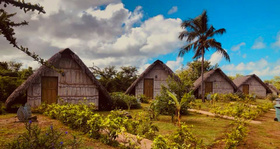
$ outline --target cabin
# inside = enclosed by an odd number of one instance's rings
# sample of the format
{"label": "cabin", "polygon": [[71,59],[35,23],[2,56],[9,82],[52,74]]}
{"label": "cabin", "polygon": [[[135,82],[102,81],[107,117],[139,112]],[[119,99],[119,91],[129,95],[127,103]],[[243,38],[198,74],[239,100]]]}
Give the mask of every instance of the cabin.
{"label": "cabin", "polygon": [[58,52],[50,58],[47,62],[56,68],[57,70],[48,67],[43,65],[33,74],[21,85],[9,96],[5,103],[6,107],[10,107],[17,98],[17,97],[26,94],[26,100],[32,108],[38,106],[42,103],[50,104],[55,103],[59,103],[61,98],[64,102],[71,103],[76,103],[80,102],[89,103],[93,103],[101,110],[110,108],[111,99],[110,96],[104,87],[101,85],[88,68],[76,54],[68,48]]}
{"label": "cabin", "polygon": [[[229,79],[225,73],[219,68],[217,68],[204,73],[203,78],[204,76],[204,89],[205,95],[209,94],[210,93],[220,93],[224,94],[229,93],[235,93],[237,90],[237,86],[233,83],[231,79]],[[194,93],[196,97],[197,98],[201,98],[202,90],[201,92],[201,87],[202,77],[200,76],[194,83]]]}
{"label": "cabin", "polygon": [[234,83],[240,91],[241,91],[245,94],[253,94],[260,98],[265,98],[268,93],[272,93],[271,89],[256,75],[255,74],[251,74],[253,75],[241,76],[233,80]]}
{"label": "cabin", "polygon": [[272,94],[277,96],[280,95],[280,91],[273,85],[268,83],[265,84],[269,87],[272,92]]}
{"label": "cabin", "polygon": [[147,68],[131,85],[126,91],[125,93],[128,94],[135,95],[135,96],[143,94],[147,97],[151,99],[153,99],[158,95],[160,94],[161,86],[161,85],[165,85],[166,87],[167,83],[166,81],[168,77],[169,76],[173,76],[177,79],[179,79],[170,68],[161,61],[159,60],[157,60]]}

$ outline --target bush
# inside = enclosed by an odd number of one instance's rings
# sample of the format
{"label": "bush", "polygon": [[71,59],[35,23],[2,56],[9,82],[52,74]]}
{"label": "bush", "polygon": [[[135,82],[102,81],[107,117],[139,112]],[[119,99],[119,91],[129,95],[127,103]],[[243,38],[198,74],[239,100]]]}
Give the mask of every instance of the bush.
{"label": "bush", "polygon": [[273,94],[268,94],[266,97],[266,99],[272,102],[277,98],[278,98],[278,96]]}
{"label": "bush", "polygon": [[141,94],[137,96],[137,101],[138,99],[142,102],[140,103],[149,103],[149,98],[142,94]]}
{"label": "bush", "polygon": [[115,93],[111,93],[112,103],[112,109],[127,109],[129,108],[128,104],[129,104],[131,109],[137,109],[141,108],[141,105],[137,100],[135,96],[126,95],[126,94],[119,92],[113,92]]}
{"label": "bush", "polygon": [[190,127],[184,124],[179,128],[177,128],[177,129],[174,133],[170,135],[168,139],[166,139],[160,135],[155,138],[153,142],[152,148],[155,149],[165,149],[174,148],[178,149],[197,148],[205,148],[205,145],[204,147],[203,143],[202,139],[199,139],[192,134]]}
{"label": "bush", "polygon": [[[29,123],[25,123],[26,129],[28,131],[19,136],[9,143],[7,144],[7,148],[13,149],[17,149],[36,148],[53,148],[60,149],[65,148],[67,144],[63,142],[61,138],[62,136],[67,135],[67,132],[63,133],[59,132],[52,127],[54,126],[50,126],[46,131],[42,132],[38,125],[32,126],[32,121],[29,121]],[[72,146],[72,148],[78,148],[78,143],[76,137],[74,137],[74,140],[69,144],[68,145]]]}
{"label": "bush", "polygon": [[247,135],[247,129],[245,125],[246,123],[243,121],[238,120],[233,123],[232,122],[233,128],[231,131],[232,132],[226,133],[226,138],[222,140],[224,141],[226,145],[225,148],[228,149],[236,148],[243,140]]}

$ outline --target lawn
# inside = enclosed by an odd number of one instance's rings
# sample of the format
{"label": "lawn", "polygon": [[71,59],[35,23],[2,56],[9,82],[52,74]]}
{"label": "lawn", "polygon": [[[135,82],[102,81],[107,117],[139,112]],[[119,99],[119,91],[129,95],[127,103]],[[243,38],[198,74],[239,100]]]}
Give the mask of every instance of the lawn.
{"label": "lawn", "polygon": [[[229,125],[232,121],[231,120],[223,119],[215,117],[211,117],[191,112],[188,114],[190,115],[182,116],[182,122],[190,126],[194,126],[191,129],[193,134],[197,137],[201,138],[205,144],[205,145],[210,146],[214,144],[216,140],[221,138],[222,136],[223,138],[223,133],[226,132]],[[176,130],[177,126],[173,123],[171,121],[171,117],[169,116],[159,116],[159,120],[154,122],[159,128],[159,134],[164,135],[168,135],[172,133]]]}
{"label": "lawn", "polygon": [[[81,140],[79,149],[80,148],[89,148],[87,149],[94,148],[109,148],[107,149],[113,148],[113,147],[106,145],[105,145],[97,140],[91,139],[82,133],[78,131],[75,131],[64,125],[59,121],[57,120],[51,119],[45,116],[37,114],[35,114],[38,118],[38,122],[34,122],[34,124],[38,124],[41,129],[44,130],[52,125],[53,125],[54,128],[63,133],[67,131],[69,133],[62,138],[63,142],[68,143],[73,139],[73,135],[78,136],[76,137]],[[17,115],[15,114],[8,114],[4,115],[0,115],[0,148],[5,148],[5,143],[7,143],[13,140],[13,139],[21,134],[26,131],[24,123],[18,122],[18,120],[15,116]]]}
{"label": "lawn", "polygon": [[249,124],[248,128],[249,130],[247,138],[245,139],[245,143],[240,145],[238,148],[243,149],[247,148],[262,149],[262,148],[269,149],[275,149],[280,147],[280,122],[276,122],[274,121],[275,115],[275,111],[269,111],[257,119],[255,119],[262,122],[262,124]]}

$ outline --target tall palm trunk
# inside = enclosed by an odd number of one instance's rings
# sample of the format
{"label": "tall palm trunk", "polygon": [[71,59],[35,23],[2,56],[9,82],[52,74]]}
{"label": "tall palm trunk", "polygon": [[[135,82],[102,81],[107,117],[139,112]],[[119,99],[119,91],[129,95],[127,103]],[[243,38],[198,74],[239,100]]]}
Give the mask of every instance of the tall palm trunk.
{"label": "tall palm trunk", "polygon": [[202,102],[205,102],[204,93],[205,93],[204,90],[205,92],[204,85],[204,74],[203,76],[204,72],[204,47],[202,50],[202,58],[201,73],[202,80],[201,83],[201,90],[202,98]]}

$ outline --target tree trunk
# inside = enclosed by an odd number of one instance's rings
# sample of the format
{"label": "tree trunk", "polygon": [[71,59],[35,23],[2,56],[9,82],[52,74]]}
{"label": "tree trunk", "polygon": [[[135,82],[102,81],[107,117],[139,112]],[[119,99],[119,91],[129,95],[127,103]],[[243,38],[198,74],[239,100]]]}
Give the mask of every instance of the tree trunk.
{"label": "tree trunk", "polygon": [[201,90],[202,98],[202,102],[206,102],[205,101],[204,95],[205,97],[204,93],[205,89],[204,88],[204,49],[202,49],[202,58],[201,73],[201,79],[202,77],[201,86]]}
{"label": "tree trunk", "polygon": [[178,126],[181,127],[180,120],[180,108],[177,112],[178,118]]}

